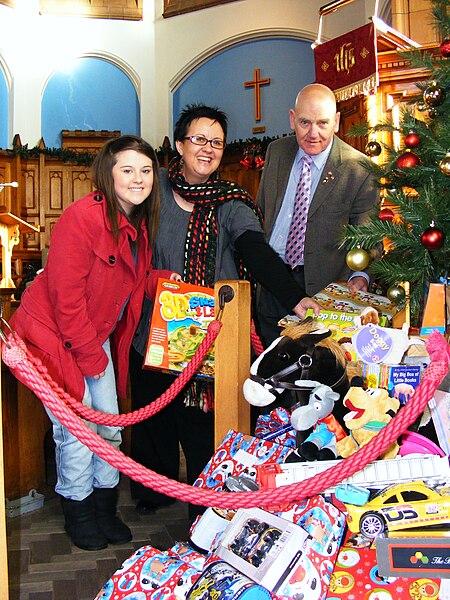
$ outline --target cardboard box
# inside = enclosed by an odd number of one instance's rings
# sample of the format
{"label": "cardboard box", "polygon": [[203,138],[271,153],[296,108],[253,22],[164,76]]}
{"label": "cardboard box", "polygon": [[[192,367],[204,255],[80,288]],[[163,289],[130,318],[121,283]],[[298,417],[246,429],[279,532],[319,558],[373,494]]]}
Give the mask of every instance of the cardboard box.
{"label": "cardboard box", "polygon": [[[399,309],[385,297],[363,292],[350,292],[345,284],[332,283],[313,297],[322,308],[318,316],[313,317],[330,330],[334,339],[343,343],[349,361],[357,361],[357,355],[351,344],[351,337],[361,328],[355,320],[364,309],[373,308],[377,311],[380,326],[389,326],[391,319]],[[279,325],[283,327],[299,321],[298,317],[294,315],[287,315],[279,321]],[[313,310],[307,310],[307,316],[313,316]]]}
{"label": "cardboard box", "polygon": [[403,535],[402,532],[397,532],[391,536],[377,538],[375,543],[379,573],[385,577],[413,577],[450,578],[450,530],[435,531],[424,529],[422,533],[414,532],[408,532],[409,535]]}
{"label": "cardboard box", "polygon": [[398,311],[398,307],[390,301],[387,297],[367,292],[350,292],[346,284],[333,282],[312,297],[326,310],[336,311],[355,314],[359,314],[364,309],[370,307],[376,309],[380,316],[384,316],[389,322]]}
{"label": "cardboard box", "polygon": [[428,337],[433,331],[437,331],[445,335],[446,325],[446,286],[442,283],[430,283],[429,286],[420,333],[420,337]]}
{"label": "cardboard box", "polygon": [[365,385],[370,388],[383,388],[389,391],[389,397],[395,397],[399,399],[401,405],[404,405],[412,395],[420,382],[423,370],[421,366],[417,365],[398,365],[370,364],[362,363],[362,375]]}
{"label": "cardboard box", "polygon": [[[208,324],[215,319],[214,290],[209,288],[163,279],[159,279],[156,294],[145,358],[144,367],[151,368],[178,373],[183,370],[197,350],[206,335]],[[214,377],[214,351],[212,347],[198,371],[198,375],[206,377]]]}
{"label": "cardboard box", "polygon": [[407,577],[398,576],[390,577],[383,576],[379,571],[379,566],[377,562],[377,554],[374,544],[359,534],[348,536],[338,555],[333,574],[331,578],[328,595],[329,600],[346,599],[352,598],[356,600],[436,600],[445,598],[441,593],[442,587],[440,579],[428,578],[420,573],[415,576]]}
{"label": "cardboard box", "polygon": [[303,528],[280,517],[258,508],[251,509],[239,509],[234,517],[222,535],[216,554],[228,563],[267,589],[276,593],[283,588],[285,581],[292,577],[307,553],[312,539]]}

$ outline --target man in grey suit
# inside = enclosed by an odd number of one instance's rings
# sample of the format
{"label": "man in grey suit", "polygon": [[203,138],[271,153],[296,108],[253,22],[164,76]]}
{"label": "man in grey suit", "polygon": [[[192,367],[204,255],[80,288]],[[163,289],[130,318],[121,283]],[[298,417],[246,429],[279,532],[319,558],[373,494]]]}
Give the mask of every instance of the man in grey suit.
{"label": "man in grey suit", "polygon": [[[311,296],[335,280],[349,280],[349,289],[368,291],[368,278],[365,273],[351,272],[346,263],[347,249],[338,247],[343,225],[364,223],[377,204],[379,197],[372,172],[361,164],[368,158],[334,135],[338,132],[340,115],[337,111],[335,96],[329,88],[320,84],[310,84],[301,90],[296,98],[295,107],[289,111],[291,129],[295,131],[295,136],[283,137],[271,143],[268,148],[263,173],[256,200],[264,213],[266,238],[286,263],[286,244],[294,210],[294,200],[302,169],[302,156],[311,156],[309,202],[304,240],[304,249],[299,264],[286,264],[307,295]],[[262,289],[258,305],[259,330],[266,345],[278,336],[280,329],[277,325],[279,319],[285,315],[283,308],[267,290]]]}

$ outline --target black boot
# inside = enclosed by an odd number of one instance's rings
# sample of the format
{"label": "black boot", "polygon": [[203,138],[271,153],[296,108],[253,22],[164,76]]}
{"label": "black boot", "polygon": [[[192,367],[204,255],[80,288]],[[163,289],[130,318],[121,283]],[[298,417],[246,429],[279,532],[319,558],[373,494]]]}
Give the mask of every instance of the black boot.
{"label": "black boot", "polygon": [[102,532],[96,522],[94,509],[93,494],[81,501],[67,499],[61,496],[61,503],[65,519],[65,529],[74,545],[84,550],[96,551],[106,548],[108,544],[108,540]]}
{"label": "black boot", "polygon": [[92,495],[94,502],[96,523],[111,544],[122,544],[132,540],[132,534],[130,530],[121,520],[116,514],[118,493],[117,488],[95,488]]}

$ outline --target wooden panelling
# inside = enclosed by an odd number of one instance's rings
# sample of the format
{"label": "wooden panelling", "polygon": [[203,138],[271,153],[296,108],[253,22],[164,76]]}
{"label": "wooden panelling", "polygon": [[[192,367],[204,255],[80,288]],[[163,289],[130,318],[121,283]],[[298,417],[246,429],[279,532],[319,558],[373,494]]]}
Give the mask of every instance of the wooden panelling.
{"label": "wooden panelling", "polygon": [[56,14],[69,16],[112,19],[131,20],[142,20],[142,0],[40,0],[39,5],[39,10],[40,14]]}
{"label": "wooden panelling", "polygon": [[185,13],[192,12],[214,6],[221,5],[236,1],[237,0],[164,0],[163,18],[171,17]]}

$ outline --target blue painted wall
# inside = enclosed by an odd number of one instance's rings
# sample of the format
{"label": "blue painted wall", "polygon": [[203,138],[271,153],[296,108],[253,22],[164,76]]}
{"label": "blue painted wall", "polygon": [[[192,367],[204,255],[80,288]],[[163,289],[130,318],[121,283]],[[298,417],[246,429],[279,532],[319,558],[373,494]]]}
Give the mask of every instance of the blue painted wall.
{"label": "blue painted wall", "polygon": [[6,149],[8,145],[8,120],[9,116],[8,105],[8,92],[6,80],[4,73],[2,69],[0,69],[0,148]]}
{"label": "blue painted wall", "polygon": [[[273,38],[247,42],[226,50],[203,64],[180,85],[173,95],[173,117],[175,122],[184,106],[189,103],[200,102],[218,107],[225,111],[229,118],[228,142],[252,137],[275,136],[290,132],[288,112],[293,105],[298,91],[305,85],[314,81],[314,57],[310,42],[285,38]],[[260,79],[270,78],[270,85],[261,87],[261,121],[256,123],[254,112],[254,88],[244,88],[244,82],[254,80],[254,68],[260,68]],[[266,127],[266,132],[256,135],[252,133],[252,128],[260,125]]]}
{"label": "blue painted wall", "polygon": [[44,92],[41,109],[42,127],[42,135],[48,148],[61,146],[61,130],[120,130],[122,134],[140,134],[140,111],[138,98],[132,82],[122,70],[105,60],[96,58],[80,58],[73,61],[62,70],[55,72],[49,80]]}

